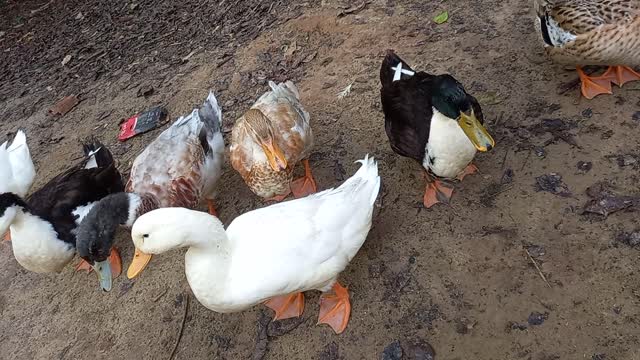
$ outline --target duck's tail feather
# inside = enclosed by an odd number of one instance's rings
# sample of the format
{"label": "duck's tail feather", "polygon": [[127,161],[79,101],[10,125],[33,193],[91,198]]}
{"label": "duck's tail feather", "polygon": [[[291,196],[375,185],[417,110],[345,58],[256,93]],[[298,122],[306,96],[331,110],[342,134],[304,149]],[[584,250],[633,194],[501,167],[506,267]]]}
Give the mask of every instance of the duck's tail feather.
{"label": "duck's tail feather", "polygon": [[201,120],[205,125],[209,133],[215,133],[220,132],[222,123],[222,112],[217,100],[212,90],[208,95],[202,106],[198,109],[198,114]]}
{"label": "duck's tail feather", "polygon": [[371,157],[367,154],[364,159],[355,161],[362,164],[361,168],[338,188],[354,194],[362,194],[366,196],[368,193],[368,202],[371,206],[375,202],[380,188],[380,178],[378,174],[378,167],[377,163],[373,157]]}
{"label": "duck's tail feather", "polygon": [[383,87],[388,86],[394,81],[410,77],[414,75],[415,71],[392,50],[390,49],[387,51],[380,70],[380,79]]}
{"label": "duck's tail feather", "polygon": [[86,157],[86,162],[84,166],[87,169],[99,167],[105,167],[110,165],[114,163],[114,159],[110,151],[101,142],[94,138],[83,142],[83,151]]}
{"label": "duck's tail feather", "polygon": [[289,97],[293,96],[296,100],[300,100],[300,94],[298,89],[296,85],[291,81],[285,81],[287,82],[277,84],[273,81],[269,81],[268,83],[270,87],[276,96],[283,97]]}
{"label": "duck's tail feather", "polygon": [[10,146],[8,146],[8,151],[10,152],[18,149],[25,145],[26,149],[27,153],[28,151],[28,147],[26,147],[27,143],[26,140],[26,135],[22,130],[18,130]]}
{"label": "duck's tail feather", "polygon": [[90,140],[83,142],[83,150],[86,156],[84,164],[84,169],[97,169],[91,172],[93,179],[102,187],[108,189],[109,193],[124,191],[124,183],[121,175],[117,168],[112,154],[108,148],[95,138],[91,138]]}

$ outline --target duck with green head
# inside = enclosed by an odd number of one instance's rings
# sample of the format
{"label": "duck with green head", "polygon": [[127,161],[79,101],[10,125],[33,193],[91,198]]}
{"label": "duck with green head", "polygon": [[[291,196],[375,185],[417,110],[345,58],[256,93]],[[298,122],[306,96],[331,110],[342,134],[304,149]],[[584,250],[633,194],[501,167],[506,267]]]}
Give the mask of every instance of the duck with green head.
{"label": "duck with green head", "polygon": [[448,203],[453,191],[452,180],[461,180],[467,175],[476,172],[477,168],[471,162],[478,151],[483,152],[489,151],[495,146],[495,142],[484,126],[484,120],[481,108],[477,100],[466,92],[463,86],[449,74],[436,75],[415,71],[392,51],[388,50],[380,71],[382,104],[385,117],[385,127],[392,149],[400,155],[412,158],[419,162],[425,169],[428,181],[423,201],[425,207],[430,207],[440,202]]}

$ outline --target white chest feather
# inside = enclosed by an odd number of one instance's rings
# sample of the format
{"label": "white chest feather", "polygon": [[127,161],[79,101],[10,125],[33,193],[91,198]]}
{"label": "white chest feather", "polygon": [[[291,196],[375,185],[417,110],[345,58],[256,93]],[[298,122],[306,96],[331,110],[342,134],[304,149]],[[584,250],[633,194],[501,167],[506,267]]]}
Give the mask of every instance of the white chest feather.
{"label": "white chest feather", "polygon": [[58,239],[57,234],[50,223],[30,214],[20,213],[15,219],[10,228],[12,239],[11,243],[13,248],[14,255],[19,264],[29,271],[40,273],[60,272],[64,267],[73,257],[75,253],[74,247]]}
{"label": "white chest feather", "polygon": [[431,120],[429,138],[426,146],[425,157],[423,161],[423,167],[432,171],[435,175],[445,178],[453,178],[459,175],[473,159],[477,150],[455,120],[448,118],[434,108],[433,110],[434,114]]}

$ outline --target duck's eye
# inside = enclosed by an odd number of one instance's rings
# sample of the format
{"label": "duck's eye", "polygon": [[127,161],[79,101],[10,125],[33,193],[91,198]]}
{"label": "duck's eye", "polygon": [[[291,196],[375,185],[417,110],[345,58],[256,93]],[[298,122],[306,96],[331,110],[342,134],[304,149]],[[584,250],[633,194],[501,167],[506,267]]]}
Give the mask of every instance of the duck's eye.
{"label": "duck's eye", "polygon": [[149,234],[143,234],[142,237],[144,238],[148,238],[149,236]]}

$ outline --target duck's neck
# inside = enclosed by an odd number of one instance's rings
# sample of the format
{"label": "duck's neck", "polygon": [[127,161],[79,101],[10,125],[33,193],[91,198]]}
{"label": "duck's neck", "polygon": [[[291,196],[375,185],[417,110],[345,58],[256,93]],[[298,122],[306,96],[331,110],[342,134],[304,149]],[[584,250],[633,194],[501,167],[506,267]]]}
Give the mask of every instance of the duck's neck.
{"label": "duck's neck", "polygon": [[95,208],[91,212],[105,221],[106,218],[113,222],[112,227],[116,227],[120,225],[131,227],[137,218],[145,213],[158,208],[158,203],[155,197],[151,195],[143,195],[135,193],[117,193],[108,196],[99,201]]}
{"label": "duck's neck", "polygon": [[185,255],[185,270],[189,284],[198,300],[207,307],[214,310],[219,310],[222,306],[227,291],[225,291],[231,260],[231,245],[222,224],[209,214],[201,213],[202,220],[193,222],[185,219],[185,224],[188,228],[189,249]]}

